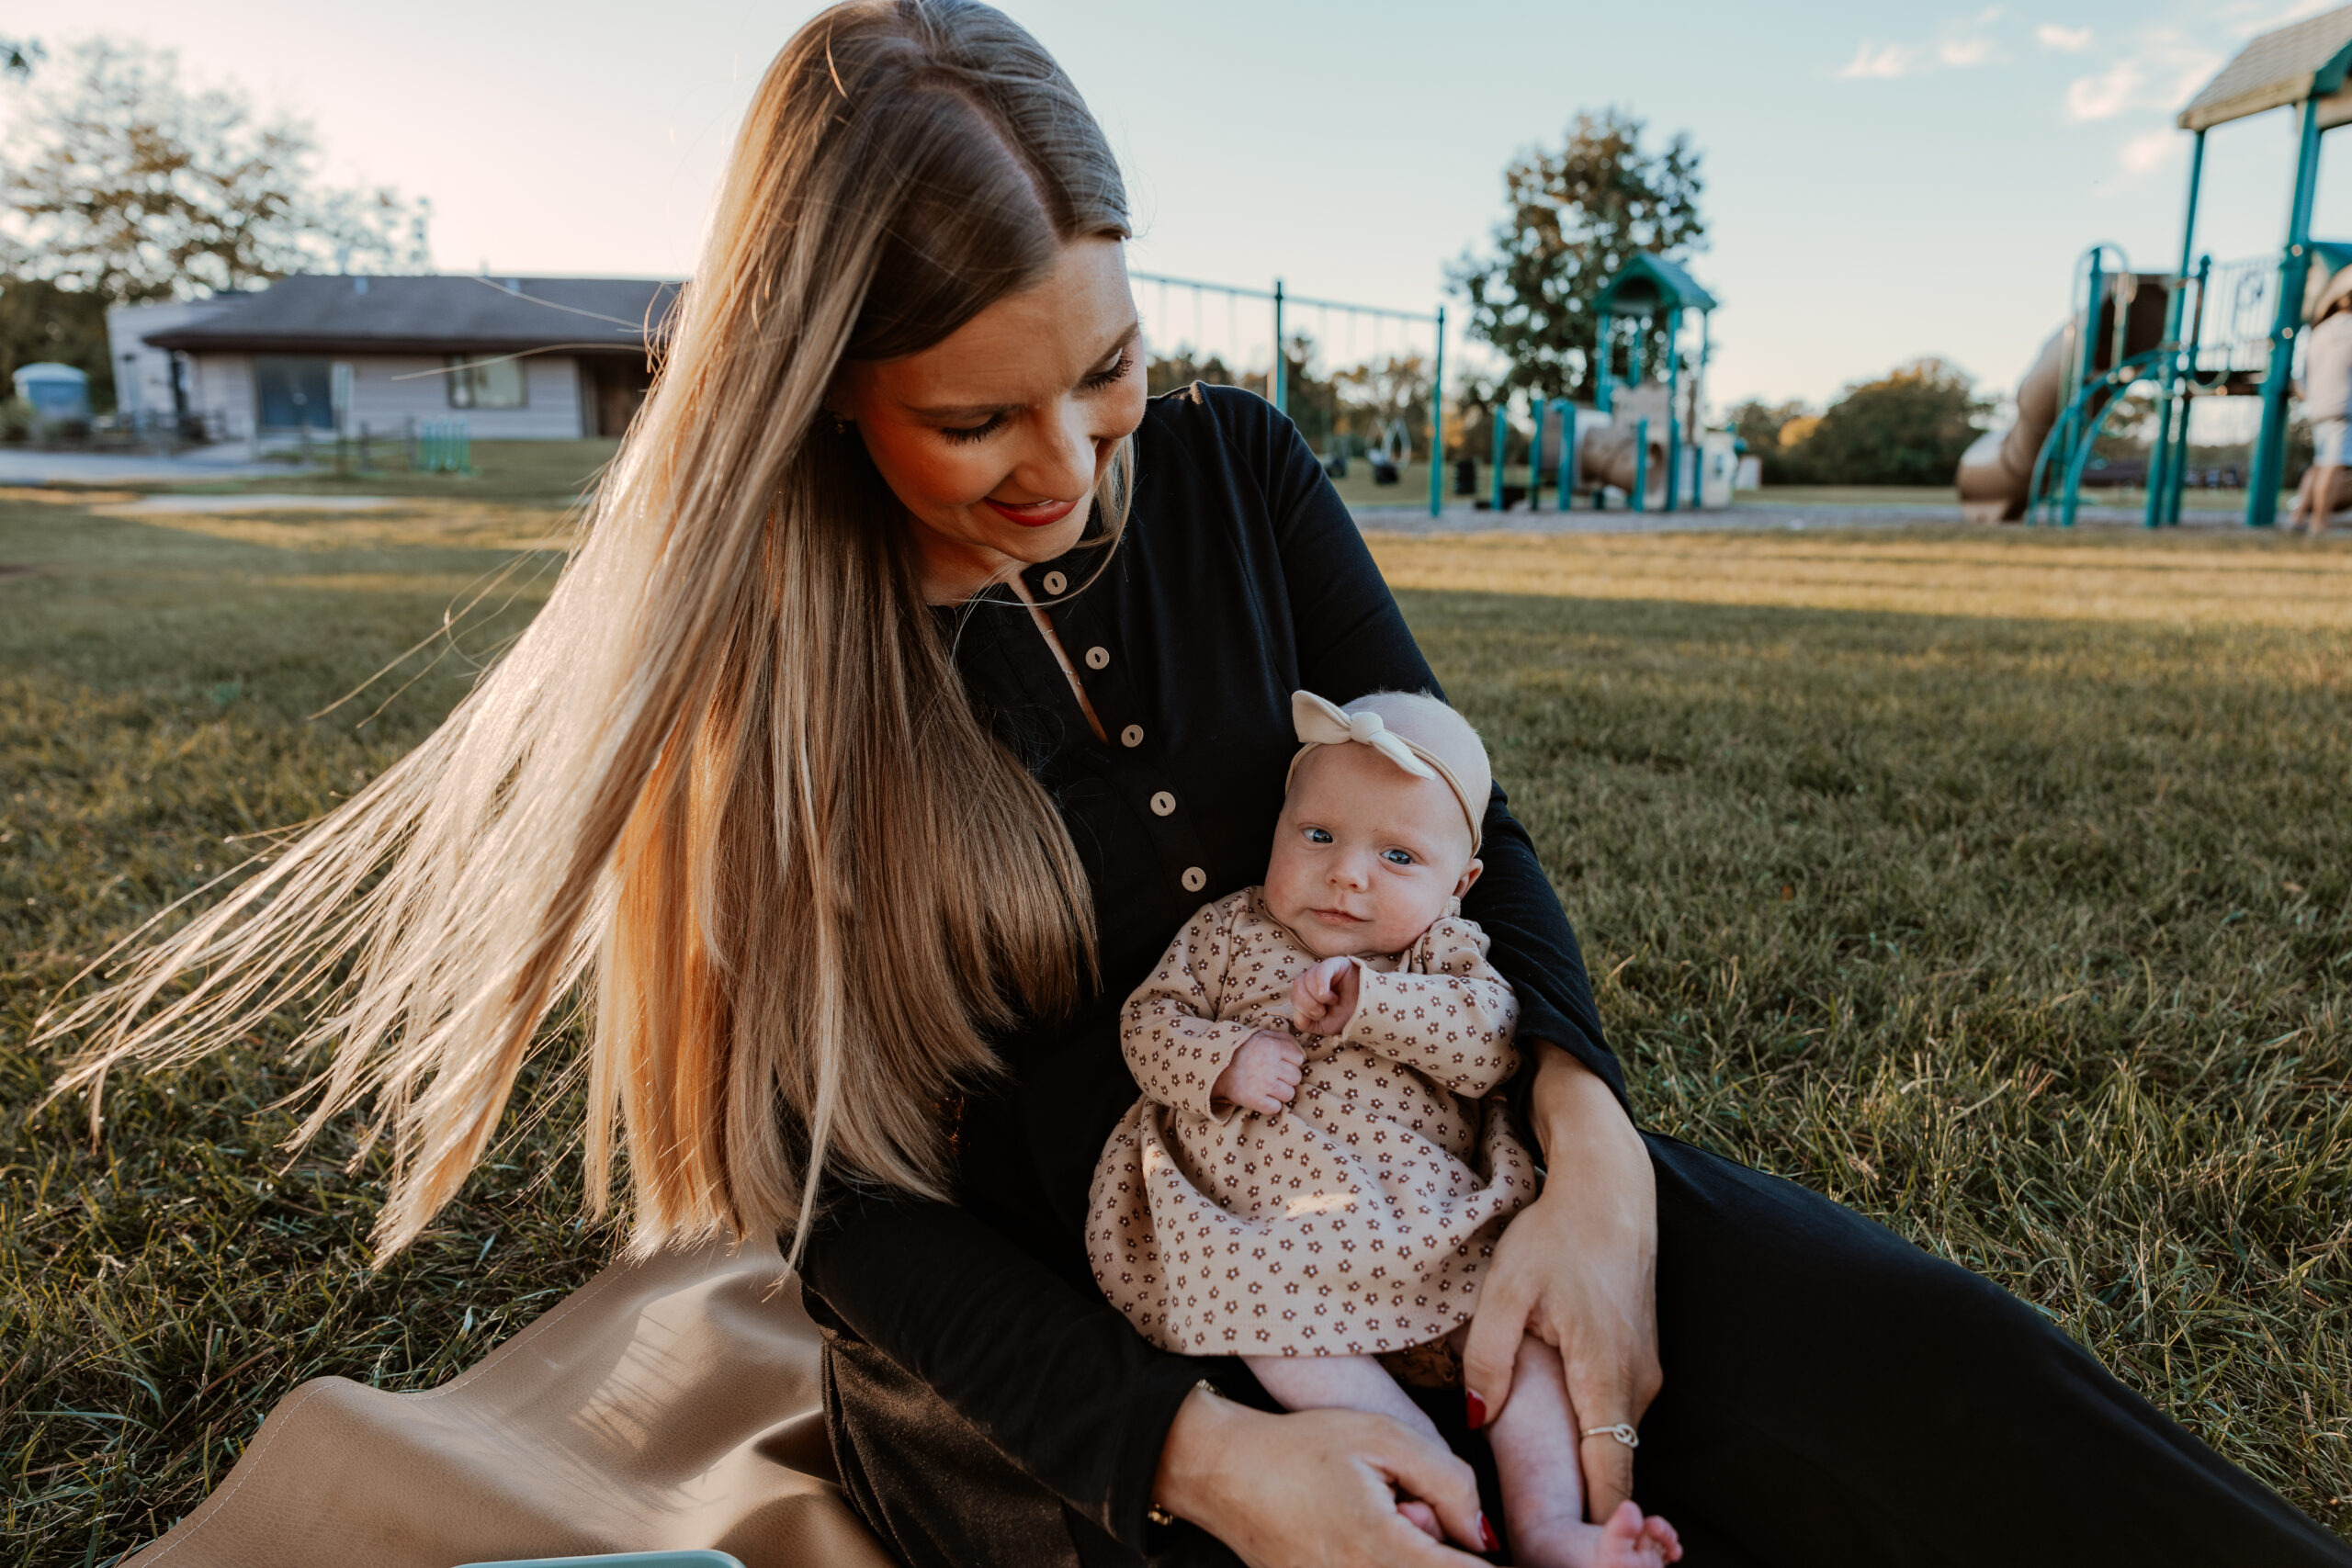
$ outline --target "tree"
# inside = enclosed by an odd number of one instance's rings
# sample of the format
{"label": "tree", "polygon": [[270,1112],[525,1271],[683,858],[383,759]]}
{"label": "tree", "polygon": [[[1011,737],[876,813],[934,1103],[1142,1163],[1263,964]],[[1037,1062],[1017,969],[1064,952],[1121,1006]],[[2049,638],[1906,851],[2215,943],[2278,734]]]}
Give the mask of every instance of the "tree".
{"label": "tree", "polygon": [[91,406],[102,410],[113,404],[114,389],[103,298],[38,280],[0,279],[0,398],[7,397],[14,371],[28,363],[51,362],[72,365],[88,374]]}
{"label": "tree", "polygon": [[318,179],[318,147],[307,125],[283,117],[261,121],[241,92],[185,86],[174,53],[98,38],[77,45],[31,91],[0,164],[0,232],[9,273],[117,302],[196,297],[209,291],[243,288],[302,270],[399,270],[426,265],[422,211],[390,190],[327,187]]}
{"label": "tree", "polygon": [[1762,482],[1769,484],[1804,482],[1793,454],[1818,423],[1803,401],[1790,400],[1771,405],[1755,398],[1733,407],[1729,418],[1732,432],[1759,461]]}
{"label": "tree", "polygon": [[45,48],[37,39],[0,37],[0,76],[12,76],[21,81],[29,78],[34,69],[45,56]]}
{"label": "tree", "polygon": [[1976,420],[1989,406],[1974,395],[1972,379],[1957,367],[1935,357],[1923,357],[1900,367],[1881,379],[1851,385],[1824,412],[1811,433],[1786,448],[1807,479],[1822,483],[1934,485],[1950,484],[1962,451],[1981,433]]}
{"label": "tree", "polygon": [[1532,148],[1512,161],[1503,173],[1507,214],[1492,230],[1492,255],[1465,258],[1449,272],[1452,288],[1468,300],[1468,333],[1496,348],[1509,361],[1498,391],[1525,388],[1545,397],[1589,395],[1596,336],[1592,300],[1604,284],[1637,253],[1676,254],[1703,248],[1706,228],[1700,211],[1700,155],[1679,132],[1658,152],[1644,151],[1644,122],[1613,107],[1599,114],[1578,113],[1557,152]]}
{"label": "tree", "polygon": [[1340,432],[1369,446],[1384,439],[1391,425],[1401,423],[1410,439],[1411,450],[1427,455],[1430,378],[1429,362],[1417,353],[1386,356],[1337,372],[1334,378],[1339,398]]}

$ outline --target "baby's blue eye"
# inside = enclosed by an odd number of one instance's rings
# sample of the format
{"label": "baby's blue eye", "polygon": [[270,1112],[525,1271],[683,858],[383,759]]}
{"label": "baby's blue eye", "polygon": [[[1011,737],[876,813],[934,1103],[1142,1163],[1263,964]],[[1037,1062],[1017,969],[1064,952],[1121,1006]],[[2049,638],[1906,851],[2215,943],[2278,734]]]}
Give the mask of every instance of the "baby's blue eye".
{"label": "baby's blue eye", "polygon": [[1304,830],[1308,841],[1319,844],[1327,844],[1334,841],[1329,830],[1316,827],[1310,827]]}
{"label": "baby's blue eye", "polygon": [[1391,849],[1384,852],[1384,857],[1389,863],[1401,866],[1415,863],[1411,853],[1401,849]]}

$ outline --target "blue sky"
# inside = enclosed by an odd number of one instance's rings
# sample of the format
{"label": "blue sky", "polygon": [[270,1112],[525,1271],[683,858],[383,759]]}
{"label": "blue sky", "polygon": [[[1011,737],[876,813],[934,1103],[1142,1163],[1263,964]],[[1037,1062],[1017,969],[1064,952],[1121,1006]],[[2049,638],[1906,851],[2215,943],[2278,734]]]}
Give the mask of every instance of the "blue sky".
{"label": "blue sky", "polygon": [[[1127,164],[1141,231],[1136,266],[1421,310],[1436,302],[1443,265],[1479,243],[1499,209],[1499,170],[1516,150],[1557,136],[1577,107],[1622,104],[1663,134],[1686,130],[1703,153],[1713,240],[1693,268],[1721,298],[1712,390],[1718,406],[1747,394],[1812,400],[1920,353],[1939,353],[2004,391],[2063,312],[2070,263],[2092,241],[2120,243],[2143,269],[2169,266],[2177,253],[2188,137],[2168,128],[2179,104],[2255,31],[2326,7],[2281,0],[2067,0],[1972,9],[1818,2],[1794,7],[1695,0],[1669,6],[1459,0],[1442,6],[1287,0],[1017,0],[1010,7],[1065,62]],[[312,120],[336,171],[433,197],[436,260],[449,269],[679,273],[687,269],[719,164],[757,72],[813,5],[412,0],[395,11],[262,0],[108,0],[101,25],[177,51],[198,81],[240,80],[264,101]],[[2281,110],[2213,133],[2199,247],[2225,259],[2276,248],[2283,233],[2292,137]],[[2319,198],[2319,232],[2352,235],[2352,130],[2332,136]],[[17,0],[7,25],[59,44],[91,28],[87,0]]]}

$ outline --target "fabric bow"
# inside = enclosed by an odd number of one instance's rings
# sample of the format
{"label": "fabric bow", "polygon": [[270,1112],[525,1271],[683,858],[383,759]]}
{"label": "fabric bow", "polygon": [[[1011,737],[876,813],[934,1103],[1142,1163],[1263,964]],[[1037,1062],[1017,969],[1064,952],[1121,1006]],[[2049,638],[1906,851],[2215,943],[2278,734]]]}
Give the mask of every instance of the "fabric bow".
{"label": "fabric bow", "polygon": [[1387,727],[1379,714],[1369,712],[1351,713],[1317,694],[1295,690],[1292,698],[1295,731],[1303,746],[1293,759],[1289,772],[1294,777],[1300,761],[1317,745],[1363,743],[1377,751],[1412,777],[1442,780],[1457,800],[1471,831],[1473,855],[1478,853],[1483,844],[1482,802],[1474,805],[1459,778],[1443,761]]}
{"label": "fabric bow", "polygon": [[1355,742],[1371,746],[1412,777],[1435,778],[1439,775],[1404,738],[1388,729],[1380,715],[1370,712],[1348,713],[1319,695],[1298,690],[1291,698],[1296,737],[1306,746]]}

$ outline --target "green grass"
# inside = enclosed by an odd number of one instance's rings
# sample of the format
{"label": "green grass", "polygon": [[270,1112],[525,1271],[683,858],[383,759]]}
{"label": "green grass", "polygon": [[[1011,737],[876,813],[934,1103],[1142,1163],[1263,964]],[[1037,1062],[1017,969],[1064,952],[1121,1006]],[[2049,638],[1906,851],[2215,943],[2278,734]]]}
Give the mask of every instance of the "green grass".
{"label": "green grass", "polygon": [[[1651,1124],[1817,1187],[2020,1292],[2205,1439],[2341,1531],[2352,1530],[2352,1078],[2345,1025],[2352,984],[2350,630],[2331,612],[2304,626],[2260,624],[2295,594],[2336,595],[2332,550],[2128,553],[2139,536],[2047,544],[2007,536],[1894,552],[1873,536],[1808,536],[1803,553],[1724,562],[1732,580],[1790,599],[1862,591],[1822,579],[1841,557],[1913,610],[1672,599],[1692,565],[1566,543],[1555,575],[1589,592],[1604,568],[1649,597],[1404,589],[1407,612],[1454,696],[1482,727],[1586,942],[1603,1011]],[[260,1042],[181,1075],[119,1086],[96,1146],[74,1107],[27,1114],[53,1067],[25,1049],[33,1016],[87,954],[227,863],[230,836],[318,812],[420,737],[534,602],[503,608],[368,727],[305,717],[431,631],[454,596],[509,557],[489,549],[338,543],[337,524],[249,525],[232,537],[0,501],[0,1562],[100,1563],[171,1523],[232,1463],[267,1405],[302,1378],[333,1371],[393,1388],[438,1382],[595,1269],[613,1237],[576,1228],[577,1164],[544,1129],[515,1134],[422,1247],[378,1274],[368,1269],[376,1170],[343,1171],[344,1143],[288,1159],[274,1099],[292,1083]],[[2183,576],[2252,564],[2284,574],[2236,620],[2070,616],[2047,594],[1996,615],[2004,588],[2105,564],[2096,602],[2184,591]],[[1382,550],[1400,583],[1436,570],[1411,542]],[[1538,577],[1516,554],[1489,570],[1522,588]]]}
{"label": "green grass", "polygon": [[447,498],[567,508],[619,446],[616,439],[479,441],[470,445],[470,460],[477,472],[468,475],[412,471],[404,445],[396,437],[373,440],[370,466],[359,467],[356,442],[347,450],[344,469],[335,469],[334,444],[322,441],[313,448],[311,468],[245,479],[159,488],[195,492],[360,494]]}

